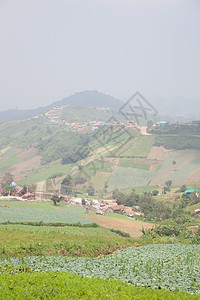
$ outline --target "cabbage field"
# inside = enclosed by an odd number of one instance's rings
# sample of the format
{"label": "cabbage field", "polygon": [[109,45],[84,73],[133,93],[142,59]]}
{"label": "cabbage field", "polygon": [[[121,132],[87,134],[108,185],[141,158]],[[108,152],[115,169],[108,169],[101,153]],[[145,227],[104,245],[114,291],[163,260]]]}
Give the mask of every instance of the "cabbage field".
{"label": "cabbage field", "polygon": [[[83,216],[76,213],[76,211],[66,207],[67,208],[62,208],[47,210],[39,210],[33,209],[19,208],[5,207],[1,207],[0,212],[0,223],[9,222],[15,223],[24,222],[33,222],[54,223],[58,223],[75,224],[73,223],[89,224],[94,223]],[[83,214],[83,209],[82,212]]]}
{"label": "cabbage field", "polygon": [[142,247],[128,248],[121,250],[114,254],[98,258],[89,258],[81,257],[77,258],[69,257],[58,257],[54,256],[44,257],[33,257],[15,258],[1,259],[0,262],[1,267],[12,267],[12,269],[23,268],[28,268],[34,271],[57,271],[68,272],[87,277],[97,277],[105,279],[113,279],[122,281],[131,285],[146,287],[151,287],[154,289],[160,289],[176,291],[185,291],[192,293],[200,294],[200,246],[196,245],[172,245],[147,245]]}

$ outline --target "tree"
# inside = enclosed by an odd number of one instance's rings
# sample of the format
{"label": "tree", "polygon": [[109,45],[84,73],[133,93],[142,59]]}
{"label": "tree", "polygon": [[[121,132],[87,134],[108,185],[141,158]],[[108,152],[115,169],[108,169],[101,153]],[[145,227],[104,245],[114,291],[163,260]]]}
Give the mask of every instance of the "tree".
{"label": "tree", "polygon": [[10,185],[14,180],[13,176],[10,172],[6,172],[8,173],[5,173],[4,177],[2,179],[1,184],[3,188],[8,185],[10,186]]}
{"label": "tree", "polygon": [[171,187],[172,185],[172,180],[169,180],[165,182],[165,183],[167,187]]}
{"label": "tree", "polygon": [[112,193],[112,197],[113,199],[117,199],[118,191],[118,189],[115,189]]}
{"label": "tree", "polygon": [[82,204],[83,206],[86,205],[86,202],[84,198],[82,200]]}
{"label": "tree", "polygon": [[186,191],[187,189],[187,187],[184,183],[180,188],[178,192],[182,192],[182,193]]}
{"label": "tree", "polygon": [[105,182],[104,187],[104,191],[107,192],[108,184],[109,183]]}
{"label": "tree", "polygon": [[158,190],[153,190],[152,192],[152,196],[157,196],[159,192]]}
{"label": "tree", "polygon": [[37,190],[37,185],[34,183],[30,184],[28,187],[28,191],[35,194],[35,193]]}
{"label": "tree", "polygon": [[81,184],[83,184],[87,182],[87,179],[85,177],[79,176],[77,178],[76,176],[75,183],[76,185]]}
{"label": "tree", "polygon": [[52,200],[54,205],[58,205],[56,204],[59,203],[61,199],[59,196],[55,195],[51,197],[51,201]]}
{"label": "tree", "polygon": [[88,189],[87,190],[88,196],[94,196],[95,189],[94,188],[92,184],[93,183],[90,183]]}
{"label": "tree", "polygon": [[62,194],[71,195],[73,190],[72,189],[72,179],[70,175],[68,175],[68,176],[64,178],[61,184],[61,192]]}
{"label": "tree", "polygon": [[4,196],[13,195],[11,194],[16,194],[16,191],[15,186],[13,186],[6,184],[8,185],[4,185],[4,190],[2,194]]}

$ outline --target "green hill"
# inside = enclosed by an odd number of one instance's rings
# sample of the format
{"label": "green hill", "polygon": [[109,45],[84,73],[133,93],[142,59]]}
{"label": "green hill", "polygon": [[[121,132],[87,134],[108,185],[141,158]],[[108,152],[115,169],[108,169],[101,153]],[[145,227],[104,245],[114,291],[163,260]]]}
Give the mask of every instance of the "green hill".
{"label": "green hill", "polygon": [[[72,175],[74,189],[85,194],[90,183],[92,183],[98,195],[108,194],[115,189],[124,189],[154,187],[165,184],[166,180],[172,180],[174,187],[185,183],[194,184],[200,184],[200,157],[199,138],[197,128],[182,127],[178,128],[161,128],[149,130],[149,135],[142,135],[137,128],[125,126],[118,113],[115,113],[115,118],[123,123],[114,126],[109,123],[113,115],[110,110],[81,107],[67,106],[62,109],[54,109],[38,117],[27,120],[15,121],[0,124],[0,178],[7,172],[11,172],[18,184],[38,183],[38,190],[47,191],[55,191],[65,176]],[[190,139],[187,138],[190,131]],[[103,122],[103,126],[99,122]]]}
{"label": "green hill", "polygon": [[54,107],[69,105],[83,107],[103,107],[108,108],[114,110],[118,110],[123,104],[123,102],[111,96],[101,93],[97,91],[81,91],[83,92],[76,93],[73,95],[58,101],[53,102],[51,105],[44,107],[40,107],[36,109],[21,110],[17,109],[13,109],[4,111],[0,111],[0,123],[2,122],[6,122],[16,120],[25,120],[29,118],[35,117],[39,115],[43,114],[48,111]]}

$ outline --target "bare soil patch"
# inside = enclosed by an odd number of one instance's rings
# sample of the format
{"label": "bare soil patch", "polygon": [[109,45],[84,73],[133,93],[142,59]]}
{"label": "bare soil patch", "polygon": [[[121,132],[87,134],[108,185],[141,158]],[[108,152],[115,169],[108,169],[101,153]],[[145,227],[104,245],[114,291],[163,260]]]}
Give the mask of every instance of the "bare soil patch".
{"label": "bare soil patch", "polygon": [[148,223],[131,220],[126,220],[111,218],[106,217],[102,216],[87,216],[88,219],[95,222],[96,223],[103,227],[108,228],[117,229],[125,232],[130,234],[131,237],[138,238],[142,236],[142,231],[141,233],[142,228],[147,229],[147,228],[151,228],[155,225]]}
{"label": "bare soil patch", "polygon": [[159,147],[153,146],[150,152],[147,157],[147,159],[151,159],[155,160],[162,161],[164,160],[164,156],[165,150],[163,147]]}
{"label": "bare soil patch", "polygon": [[188,176],[184,181],[185,184],[192,183],[196,183],[200,181],[200,167],[198,170],[191,172]]}
{"label": "bare soil patch", "polygon": [[22,175],[20,174],[29,171],[33,169],[38,168],[41,166],[41,157],[39,155],[32,158],[19,163],[8,168],[0,171],[0,177],[5,175],[6,172],[9,172],[15,176],[18,175]]}
{"label": "bare soil patch", "polygon": [[31,148],[19,154],[19,157],[24,160],[26,160],[32,158],[37,155],[37,150],[35,148]]}

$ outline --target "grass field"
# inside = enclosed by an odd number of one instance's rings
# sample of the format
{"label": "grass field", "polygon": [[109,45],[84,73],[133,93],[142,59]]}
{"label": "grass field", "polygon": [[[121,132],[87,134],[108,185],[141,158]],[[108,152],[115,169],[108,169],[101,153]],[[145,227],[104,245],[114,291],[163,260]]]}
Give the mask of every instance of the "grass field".
{"label": "grass field", "polygon": [[[73,177],[75,178],[79,176],[88,177],[88,176],[90,177],[95,176],[97,172],[108,172],[106,173],[112,172],[112,170],[113,162],[107,162],[103,160],[98,160],[100,161],[92,161],[94,162],[87,164],[89,165],[84,166],[82,170],[74,174]],[[88,175],[85,175],[86,174]]]}
{"label": "grass field", "polygon": [[7,158],[16,154],[16,150],[14,150],[14,148],[10,146],[6,148],[4,148],[4,149],[0,151],[0,159],[5,158]]}
{"label": "grass field", "polygon": [[2,161],[0,161],[0,170],[3,170],[8,168],[21,162],[22,160],[17,156],[14,156],[10,157]]}
{"label": "grass field", "polygon": [[15,199],[10,200],[6,199],[7,200],[2,199],[0,201],[0,206],[5,206],[9,208],[24,208],[34,210],[54,210],[66,208],[68,209],[68,212],[77,214],[81,214],[83,213],[83,209],[81,207],[73,205],[70,205],[70,204],[63,201],[60,202],[59,205],[55,206],[52,201],[44,201],[44,202],[33,200],[35,201],[26,200],[20,201],[22,200],[13,200]]}
{"label": "grass field", "polygon": [[153,172],[140,169],[128,168],[117,167],[112,174],[112,175],[108,183],[108,191],[112,191],[115,189],[127,188],[131,187],[142,186],[148,185],[149,182],[152,178],[155,173]]}
{"label": "grass field", "polygon": [[132,161],[129,159],[120,159],[120,163],[119,161],[118,167],[134,168],[138,169],[149,170],[150,168],[150,164],[141,163],[137,163]]}
{"label": "grass field", "polygon": [[137,240],[129,238],[123,238],[107,229],[99,227],[95,228],[67,227],[36,226],[25,225],[0,225],[0,236],[1,240],[0,247],[0,257],[11,257],[33,255],[39,256],[50,255],[79,256],[96,256],[113,253],[116,250],[126,246],[133,246],[139,243]]}
{"label": "grass field", "polygon": [[84,236],[105,237],[119,237],[116,233],[112,232],[111,231],[101,227],[94,228],[90,228],[67,226],[63,227],[45,226],[33,226],[29,225],[11,224],[5,224],[7,225],[0,224],[0,230],[1,234],[3,234],[21,232],[23,237],[23,233],[33,234],[37,235],[48,234],[49,236],[57,234],[62,234],[73,235]]}
{"label": "grass field", "polygon": [[37,183],[48,179],[48,178],[57,174],[61,175],[62,174],[67,174],[68,171],[71,167],[71,165],[61,165],[61,163],[60,161],[53,165],[52,164],[44,166],[39,169],[36,170],[31,173],[27,174],[27,178],[24,179],[19,181],[18,182],[19,185],[31,184],[32,183]]}
{"label": "grass field", "polygon": [[153,136],[138,136],[140,137],[136,137],[130,144],[130,147],[124,151],[123,150],[120,152],[120,156],[127,157],[147,157],[154,143],[155,139]]}
{"label": "grass field", "polygon": [[196,295],[191,295],[184,292],[175,293],[163,290],[155,290],[138,287],[134,287],[119,281],[113,280],[105,280],[97,278],[87,278],[69,273],[57,272],[40,273],[36,272],[32,272],[30,273],[5,274],[0,275],[0,295],[1,299],[7,299],[11,300],[22,299],[71,299],[75,300],[86,299],[131,299],[150,300],[154,299],[161,300],[182,300],[199,299],[200,297]]}

